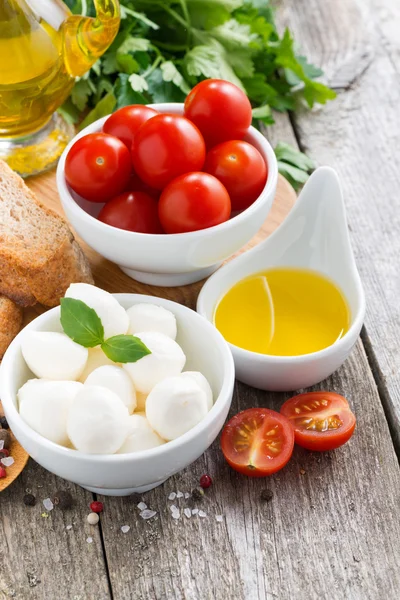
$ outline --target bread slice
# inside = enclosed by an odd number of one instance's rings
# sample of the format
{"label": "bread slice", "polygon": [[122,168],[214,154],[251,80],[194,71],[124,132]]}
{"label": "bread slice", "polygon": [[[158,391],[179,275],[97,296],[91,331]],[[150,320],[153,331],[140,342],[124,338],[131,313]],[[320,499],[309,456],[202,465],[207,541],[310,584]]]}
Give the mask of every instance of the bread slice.
{"label": "bread slice", "polygon": [[30,306],[38,302],[48,306],[56,306],[71,282],[79,282],[94,283],[89,264],[84,254],[64,220],[54,212],[41,204],[19,176],[10,169],[6,163],[0,160],[0,292],[23,306]]}
{"label": "bread slice", "polygon": [[0,296],[0,360],[1,360],[6,350],[11,342],[20,330],[22,326],[23,315],[21,307],[17,306],[13,301],[3,296]]}

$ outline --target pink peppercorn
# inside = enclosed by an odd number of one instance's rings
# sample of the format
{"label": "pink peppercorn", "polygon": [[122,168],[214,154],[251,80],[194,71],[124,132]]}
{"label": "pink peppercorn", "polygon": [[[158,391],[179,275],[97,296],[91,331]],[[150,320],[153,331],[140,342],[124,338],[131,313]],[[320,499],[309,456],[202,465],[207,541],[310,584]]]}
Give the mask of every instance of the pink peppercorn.
{"label": "pink peppercorn", "polygon": [[0,479],[3,478],[5,478],[7,474],[6,471],[6,469],[2,466],[0,464]]}
{"label": "pink peppercorn", "polygon": [[102,512],[104,507],[102,502],[98,501],[94,501],[90,504],[90,508],[92,512],[96,513],[100,513]]}
{"label": "pink peppercorn", "polygon": [[206,474],[200,477],[200,486],[204,489],[205,489],[209,488],[212,484],[212,480],[210,476]]}

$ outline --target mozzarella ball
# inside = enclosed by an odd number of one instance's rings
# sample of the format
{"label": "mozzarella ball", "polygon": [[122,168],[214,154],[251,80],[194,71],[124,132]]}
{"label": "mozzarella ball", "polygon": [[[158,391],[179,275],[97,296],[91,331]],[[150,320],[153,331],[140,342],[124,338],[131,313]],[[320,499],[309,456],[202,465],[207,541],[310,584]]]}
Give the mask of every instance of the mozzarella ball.
{"label": "mozzarella ball", "polygon": [[35,431],[52,442],[65,446],[70,446],[67,431],[67,423],[68,413],[72,404],[76,396],[83,387],[83,384],[73,381],[53,381],[36,379],[32,379],[25,383],[18,392],[19,408],[22,419]]}
{"label": "mozzarella ball", "polygon": [[129,433],[124,443],[118,451],[118,453],[130,453],[150,449],[161,445],[165,443],[159,436],[150,426],[146,417],[144,414],[137,413],[129,416]]}
{"label": "mozzarella ball", "polygon": [[80,300],[95,310],[103,325],[105,339],[117,335],[126,334],[129,326],[129,319],[125,310],[111,294],[95,286],[84,283],[74,283],[69,286],[64,296]]}
{"label": "mozzarella ball", "polygon": [[210,385],[208,381],[205,376],[201,373],[196,371],[186,371],[181,374],[181,377],[189,377],[195,380],[201,389],[206,393],[208,410],[212,409],[213,403],[213,393]]}
{"label": "mozzarella ball", "polygon": [[21,348],[23,356],[29,368],[37,377],[52,380],[77,380],[80,376],[86,364],[88,356],[88,349],[75,342],[63,333],[51,332],[46,332],[27,330],[24,335],[21,342]]}
{"label": "mozzarella ball", "polygon": [[82,452],[90,454],[113,454],[121,447],[127,436],[129,428],[128,418],[129,414],[127,408],[115,393],[104,387],[84,385],[73,401],[69,411],[67,422],[67,430],[69,438],[76,449]]}
{"label": "mozzarella ball", "polygon": [[136,399],[137,403],[135,411],[145,411],[145,403],[146,405],[147,394],[145,394],[141,392],[136,392]]}
{"label": "mozzarella ball", "polygon": [[141,303],[133,306],[127,310],[130,323],[128,333],[135,335],[137,332],[148,332],[153,331],[162,333],[175,340],[177,333],[177,328],[176,319],[173,313],[160,306],[153,304]]}
{"label": "mozzarella ball", "polygon": [[149,393],[155,385],[167,377],[177,375],[181,372],[186,362],[186,358],[180,346],[173,340],[164,334],[156,332],[145,332],[136,334],[152,353],[145,356],[136,362],[123,364],[123,368],[128,372],[133,381],[136,390],[145,394]]}
{"label": "mozzarella ball", "polygon": [[101,366],[110,365],[115,366],[119,364],[114,362],[106,356],[100,346],[88,349],[88,358],[84,369],[79,378],[80,382],[84,383],[89,375],[96,369]]}
{"label": "mozzarella ball", "polygon": [[119,366],[106,365],[95,369],[88,377],[85,382],[85,385],[93,385],[105,387],[117,394],[127,408],[129,413],[132,414],[136,407],[136,392],[132,381],[128,374]]}
{"label": "mozzarella ball", "polygon": [[155,386],[148,396],[146,402],[146,416],[151,427],[164,439],[169,441],[175,439],[188,431],[200,422],[206,415],[208,411],[206,394],[199,386],[193,378],[187,377],[176,376],[166,378]]}

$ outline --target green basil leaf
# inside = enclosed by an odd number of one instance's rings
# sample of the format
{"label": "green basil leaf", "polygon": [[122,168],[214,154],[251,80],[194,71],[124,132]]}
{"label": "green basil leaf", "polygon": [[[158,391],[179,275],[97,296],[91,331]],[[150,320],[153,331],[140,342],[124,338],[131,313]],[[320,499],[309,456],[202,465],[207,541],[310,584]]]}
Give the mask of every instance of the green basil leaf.
{"label": "green basil leaf", "polygon": [[132,363],[137,361],[147,355],[151,354],[151,352],[140,339],[132,335],[118,335],[107,339],[107,340],[102,343],[101,347],[103,351],[110,360],[120,363]]}
{"label": "green basil leaf", "polygon": [[104,329],[102,323],[95,310],[90,307],[80,300],[72,298],[62,298],[60,302],[61,304],[61,312],[60,319],[64,332],[74,341],[82,346],[91,348],[103,343],[104,339]]}

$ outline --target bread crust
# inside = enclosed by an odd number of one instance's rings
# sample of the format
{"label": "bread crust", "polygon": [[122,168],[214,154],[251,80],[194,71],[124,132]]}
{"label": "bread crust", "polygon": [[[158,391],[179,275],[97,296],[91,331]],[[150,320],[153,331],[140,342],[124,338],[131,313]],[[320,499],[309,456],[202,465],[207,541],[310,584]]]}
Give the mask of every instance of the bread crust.
{"label": "bread crust", "polygon": [[21,307],[16,305],[12,300],[3,296],[0,296],[0,360],[2,359],[6,350],[11,342],[20,330],[22,326],[23,319],[23,315]]}

